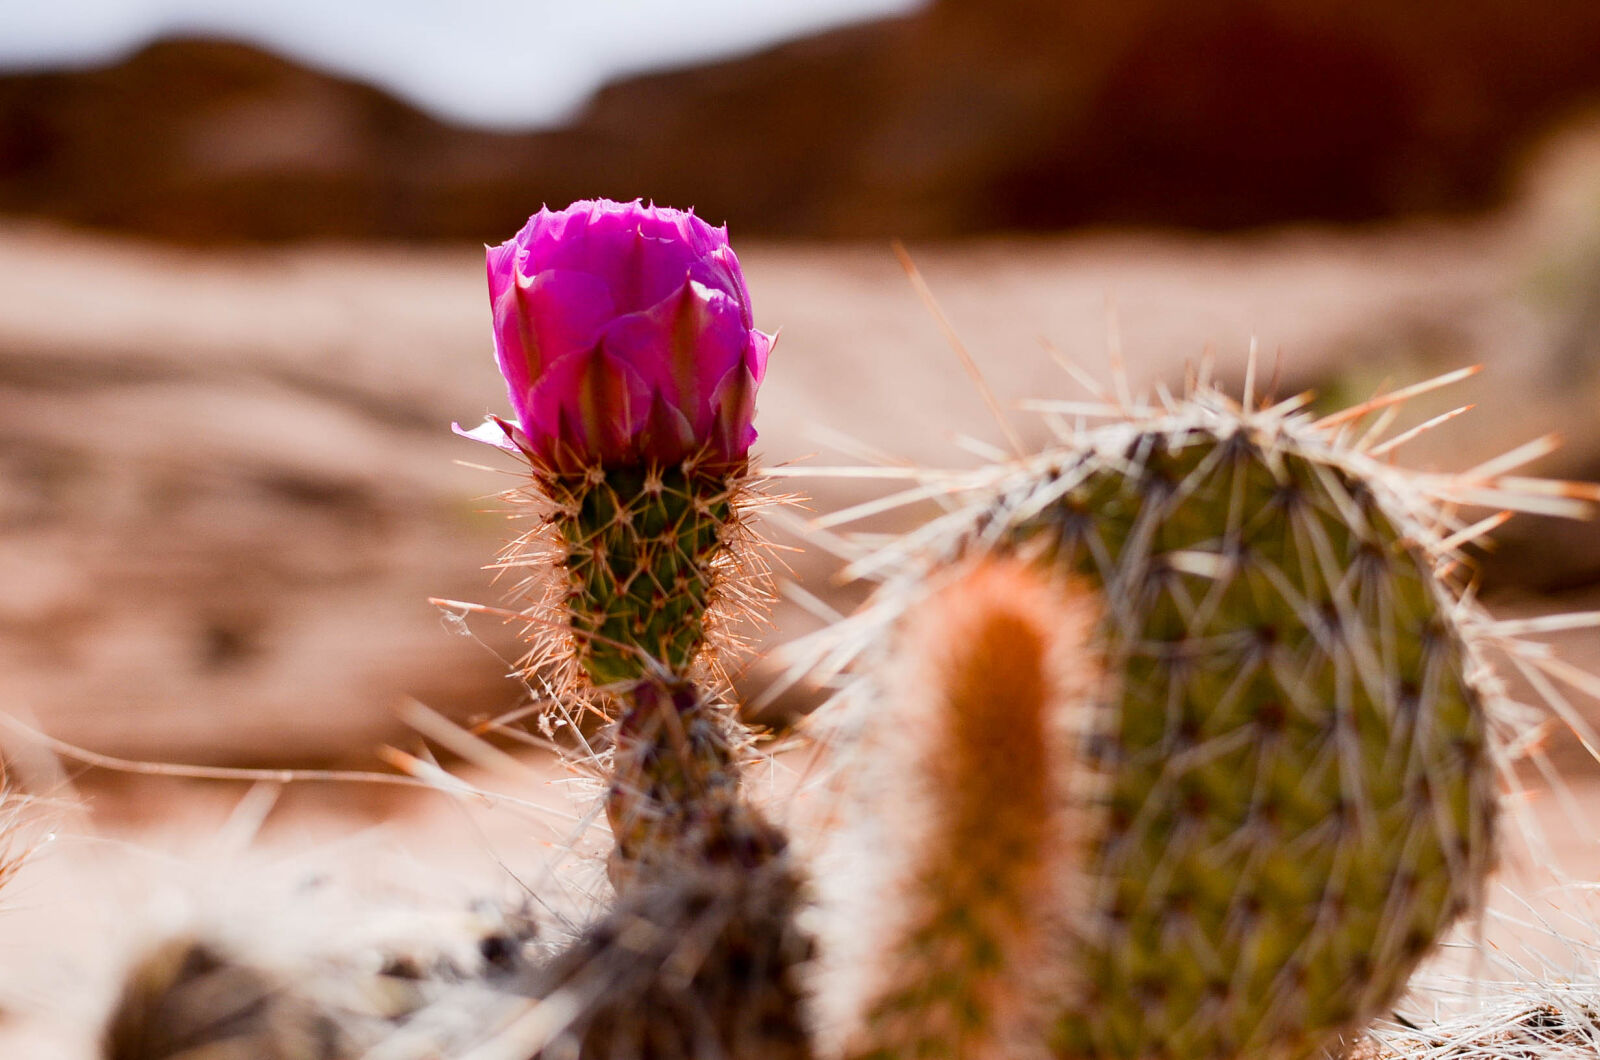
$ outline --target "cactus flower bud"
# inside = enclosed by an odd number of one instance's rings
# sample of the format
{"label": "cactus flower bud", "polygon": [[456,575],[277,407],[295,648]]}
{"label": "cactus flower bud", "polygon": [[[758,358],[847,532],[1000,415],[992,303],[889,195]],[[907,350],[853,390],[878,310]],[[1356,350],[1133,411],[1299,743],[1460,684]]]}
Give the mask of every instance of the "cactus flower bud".
{"label": "cactus flower bud", "polygon": [[766,847],[768,826],[740,800],[737,724],[707,682],[718,670],[699,666],[703,650],[730,608],[762,597],[749,583],[727,591],[753,539],[741,516],[751,489],[754,400],[773,340],[754,328],[748,290],[724,229],[713,228],[687,211],[594,199],[535,214],[512,240],[486,250],[496,355],[518,423],[494,418],[469,436],[522,454],[532,479],[510,495],[543,507],[536,527],[502,556],[502,566],[553,566],[556,573],[529,615],[527,670],[560,695],[573,695],[617,717],[607,811],[618,832],[612,878],[620,888],[723,846],[763,859],[781,852],[781,842]]}
{"label": "cactus flower bud", "polygon": [[723,573],[738,564],[728,549],[741,532],[740,505],[748,484],[755,396],[774,339],[754,328],[749,293],[725,229],[712,227],[688,211],[592,199],[555,211],[540,209],[514,238],[486,251],[495,351],[517,422],[493,418],[467,436],[522,454],[531,467],[533,492],[551,505],[534,540],[550,531],[565,584],[542,605],[566,616],[574,660],[595,687],[621,685],[659,669],[683,677],[701,651]]}
{"label": "cactus flower bud", "polygon": [[559,473],[640,465],[668,466],[694,456],[714,465],[742,464],[756,435],[752,423],[755,391],[763,376],[773,337],[754,329],[749,294],[724,228],[714,228],[687,211],[594,199],[535,214],[514,238],[487,250],[487,276],[493,314],[495,351],[518,422],[472,435],[483,440],[515,442],[543,465]]}

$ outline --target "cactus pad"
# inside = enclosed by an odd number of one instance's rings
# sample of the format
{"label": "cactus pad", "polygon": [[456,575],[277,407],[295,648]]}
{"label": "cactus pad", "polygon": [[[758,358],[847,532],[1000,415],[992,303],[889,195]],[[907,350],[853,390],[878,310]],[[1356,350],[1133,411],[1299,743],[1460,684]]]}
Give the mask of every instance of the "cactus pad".
{"label": "cactus pad", "polygon": [[1445,929],[1477,901],[1490,860],[1495,802],[1485,712],[1431,562],[1381,488],[1282,439],[1193,429],[1135,434],[1115,461],[1093,452],[1066,458],[1043,479],[1056,498],[1013,524],[1016,539],[1040,541],[1057,562],[1102,585],[1108,609],[1104,632],[1111,669],[1122,676],[1116,707],[1089,755],[1108,779],[1103,830],[1092,856],[1098,901],[1082,938],[1087,996],[1061,1020],[1059,1050],[1068,1055],[1143,1057],[1305,1056],[1390,1003]]}
{"label": "cactus pad", "polygon": [[[1105,603],[1093,649],[1109,678],[1076,764],[1095,779],[1077,812],[1087,813],[1088,842],[1056,871],[1086,889],[1049,987],[1050,1049],[1057,1057],[1304,1060],[1360,1029],[1399,997],[1414,969],[1462,915],[1478,907],[1495,854],[1497,720],[1506,700],[1481,654],[1489,621],[1448,579],[1463,559],[1459,548],[1484,528],[1456,515],[1463,502],[1566,512],[1551,489],[1489,474],[1461,478],[1408,474],[1366,452],[1377,430],[1352,443],[1345,433],[1365,409],[1320,420],[1304,409],[1307,394],[1270,408],[1243,407],[1208,385],[1160,405],[1104,406],[1100,426],[1059,424],[1061,446],[968,474],[926,473],[950,495],[947,514],[887,545],[871,540],[850,570],[884,583],[870,605],[792,656],[824,679],[870,644],[887,645],[940,570],[985,554],[1027,556],[1098,591]],[[883,685],[883,665],[821,721],[844,741],[894,688]],[[1039,924],[1060,921],[1062,910],[1038,909]]]}

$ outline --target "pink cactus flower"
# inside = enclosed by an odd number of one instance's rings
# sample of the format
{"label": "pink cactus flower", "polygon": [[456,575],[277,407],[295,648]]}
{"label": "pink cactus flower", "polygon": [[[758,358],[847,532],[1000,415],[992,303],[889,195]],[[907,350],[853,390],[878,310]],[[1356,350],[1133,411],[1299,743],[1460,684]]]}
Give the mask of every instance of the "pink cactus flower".
{"label": "pink cactus flower", "polygon": [[486,251],[496,357],[518,422],[493,420],[471,436],[519,448],[547,467],[560,472],[646,464],[672,465],[694,456],[705,463],[742,464],[756,435],[752,422],[755,392],[764,374],[773,337],[754,329],[749,293],[724,228],[713,228],[688,211],[595,199],[534,215],[513,239]]}

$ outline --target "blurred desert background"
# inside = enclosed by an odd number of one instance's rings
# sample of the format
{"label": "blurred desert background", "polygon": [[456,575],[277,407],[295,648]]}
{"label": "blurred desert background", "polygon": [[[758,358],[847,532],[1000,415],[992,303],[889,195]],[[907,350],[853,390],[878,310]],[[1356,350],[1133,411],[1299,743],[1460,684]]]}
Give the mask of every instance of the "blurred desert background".
{"label": "blurred desert background", "polygon": [[[1253,340],[1282,395],[1314,386],[1328,409],[1472,363],[1482,374],[1408,405],[1395,431],[1469,402],[1474,412],[1403,449],[1407,465],[1462,470],[1551,431],[1565,443],[1531,469],[1557,478],[1600,479],[1600,7],[1587,0],[1457,3],[1306,0],[987,2],[775,4],[766,22],[740,5],[631,3],[592,27],[561,5],[473,6],[448,31],[352,4],[347,27],[308,26],[294,3],[204,11],[65,2],[50,14],[0,17],[0,708],[12,777],[47,803],[42,848],[0,899],[0,1048],[7,1056],[86,1057],[122,956],[184,910],[359,866],[386,887],[441,886],[451,899],[516,890],[575,827],[559,769],[530,751],[462,757],[449,729],[524,707],[515,628],[479,615],[462,625],[427,600],[503,602],[486,563],[523,527],[496,497],[513,464],[450,433],[507,407],[492,357],[481,245],[507,239],[538,206],[602,195],[686,206],[731,229],[763,328],[782,332],[758,406],[763,462],[800,467],[879,462],[967,468],[1002,436],[889,247],[901,237],[1002,403],[1082,395],[1046,345],[1106,379],[1113,331],[1134,389],[1181,385],[1186,365],[1207,352],[1237,388]],[[1481,596],[1497,616],[1600,608],[1600,525],[1519,516],[1480,558]],[[812,595],[843,611],[861,598],[807,519],[886,492],[881,482],[797,477],[776,483],[810,498],[768,525],[794,580],[757,643],[774,646],[818,625]],[[1546,744],[1566,791],[1531,771],[1524,796],[1550,842],[1529,859],[1590,882],[1599,868],[1600,767],[1569,733]],[[222,768],[393,771],[394,747],[513,797],[498,804],[389,785],[157,776],[65,758],[19,727],[121,761]],[[761,721],[782,728],[811,705],[805,690],[768,698],[773,669],[756,660],[740,680]],[[1585,630],[1548,637],[1564,659],[1600,671],[1600,635]],[[1506,880],[1537,901],[1548,879],[1514,867]],[[538,87],[538,66],[558,54],[572,81]],[[492,63],[504,84],[451,75],[447,49],[464,70]],[[1031,445],[1049,437],[1031,414],[1008,416]]]}

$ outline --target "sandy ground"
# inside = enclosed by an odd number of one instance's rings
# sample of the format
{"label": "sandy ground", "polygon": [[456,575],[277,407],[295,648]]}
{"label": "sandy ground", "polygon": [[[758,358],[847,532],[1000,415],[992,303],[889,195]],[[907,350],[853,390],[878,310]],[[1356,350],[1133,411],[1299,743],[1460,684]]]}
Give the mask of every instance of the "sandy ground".
{"label": "sandy ground", "polygon": [[[515,529],[490,495],[510,480],[464,461],[508,466],[448,432],[505,406],[493,368],[477,250],[309,247],[200,254],[0,222],[0,705],[58,738],[108,753],[158,761],[375,768],[375,746],[417,743],[405,720],[418,702],[460,719],[516,707],[524,692],[504,676],[519,647],[513,630],[479,620],[468,637],[450,635],[428,596],[496,602],[502,592],[480,568]],[[1477,361],[1488,369],[1453,393],[1421,399],[1395,429],[1466,401],[1479,404],[1469,422],[1418,441],[1406,458],[1419,467],[1466,468],[1534,435],[1561,430],[1569,445],[1534,469],[1573,476],[1600,469],[1595,301],[1600,273],[1600,141],[1589,137],[1554,151],[1522,204],[1492,219],[1353,232],[1286,231],[1220,240],[1120,233],[909,248],[1002,403],[1074,393],[1043,340],[1105,379],[1115,345],[1133,389],[1182,384],[1185,362],[1212,350],[1221,378],[1240,381],[1253,337],[1266,371],[1282,350],[1281,393],[1316,383],[1342,400]],[[54,765],[8,736],[33,789],[58,798],[53,839],[7,894],[0,915],[0,1051],[9,1056],[82,1056],[123,955],[161,924],[355,866],[443,902],[514,889],[513,872],[536,876],[571,828],[574,809],[544,763],[483,781],[546,808],[483,808],[358,784],[293,786],[278,800],[235,784],[119,779]],[[886,246],[740,246],[761,325],[782,332],[761,402],[759,453],[770,465],[890,462],[969,467],[1002,439],[978,394]],[[1600,810],[1600,767],[1560,739],[1551,747],[1571,795],[1529,797],[1551,843],[1505,877],[1516,896],[1542,898],[1552,868],[1592,881],[1600,867],[1590,822]],[[1501,569],[1491,604],[1505,616],[1598,606],[1592,538],[1543,525]],[[795,582],[842,609],[855,598],[829,581],[838,561],[813,544],[787,556]],[[789,479],[822,512],[882,492],[877,483]],[[1600,671],[1600,637],[1583,631],[1550,638],[1565,658]],[[780,642],[817,623],[801,606],[781,605],[764,642]],[[1006,413],[1032,444],[1045,438],[1036,420]],[[795,516],[766,528],[790,544]],[[757,691],[766,674],[753,666],[745,687]]]}

